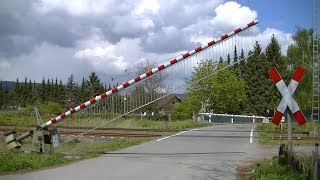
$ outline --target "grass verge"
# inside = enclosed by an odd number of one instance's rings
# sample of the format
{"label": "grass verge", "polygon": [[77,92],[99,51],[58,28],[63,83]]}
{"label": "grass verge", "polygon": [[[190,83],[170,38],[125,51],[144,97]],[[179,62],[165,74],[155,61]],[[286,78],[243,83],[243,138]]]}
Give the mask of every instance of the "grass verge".
{"label": "grass verge", "polygon": [[[258,124],[256,128],[256,129],[259,133],[259,142],[262,144],[270,145],[274,145],[279,144],[280,140],[273,140],[269,137],[273,136],[278,137],[280,136],[280,126],[277,126],[271,123],[267,123],[269,124]],[[314,126],[312,123],[308,123],[302,126],[298,126],[297,124],[293,124],[292,129],[294,133],[294,131],[305,132],[312,132],[313,130]],[[293,141],[293,145],[312,145],[315,143],[312,141],[303,141],[299,140],[301,141]],[[286,136],[281,140],[284,142],[288,141],[287,140],[286,135],[287,137],[287,124],[282,124],[282,136]]]}
{"label": "grass verge", "polygon": [[277,159],[270,159],[266,160],[262,160],[255,163],[251,166],[252,173],[251,175],[251,179],[254,180],[294,180],[302,180],[306,179],[306,175],[296,172],[289,167],[285,165],[282,165],[278,164]]}
{"label": "grass verge", "polygon": [[[72,162],[84,159],[95,157],[100,155],[105,152],[119,150],[130,146],[139,144],[150,140],[150,138],[140,138],[138,139],[120,139],[114,140],[107,142],[99,142],[81,143],[77,143],[77,141],[71,141],[60,146],[56,150],[56,154],[52,155],[32,154],[26,155],[19,152],[14,152],[6,150],[0,151],[0,175],[18,173],[23,173],[39,169],[47,168],[49,167],[66,164]],[[80,156],[80,158],[66,158],[60,154],[64,154],[65,153]]]}
{"label": "grass verge", "polygon": [[[201,122],[196,122],[191,120],[167,121],[162,121],[152,120],[145,118],[141,119],[137,118],[120,118],[112,122],[108,123],[109,119],[105,119],[100,117],[96,117],[86,118],[79,116],[72,116],[63,121],[58,124],[59,126],[72,127],[91,127],[93,128],[97,126],[107,128],[133,128],[140,129],[138,128],[145,129],[161,129],[178,130],[208,126],[212,126],[212,124],[203,121]],[[18,126],[22,127],[25,126],[29,126],[36,127],[36,121],[35,117],[21,114],[17,113],[6,113],[0,112],[0,125],[7,126]]]}

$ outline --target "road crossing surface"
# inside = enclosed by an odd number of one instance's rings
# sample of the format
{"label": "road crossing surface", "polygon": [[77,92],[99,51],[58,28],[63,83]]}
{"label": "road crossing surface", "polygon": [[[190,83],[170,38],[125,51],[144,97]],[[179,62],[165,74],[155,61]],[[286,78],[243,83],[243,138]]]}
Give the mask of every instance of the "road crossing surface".
{"label": "road crossing surface", "polygon": [[81,180],[105,179],[112,180],[138,180],[145,179],[162,180],[217,179],[236,179],[236,170],[238,166],[256,159],[270,154],[270,150],[265,148],[258,144],[257,132],[252,131],[255,125],[249,124],[228,124],[190,130],[181,132],[171,136],[148,142],[121,150],[107,153],[99,157],[56,168],[43,170],[20,175],[0,176],[0,179],[13,180],[55,180],[59,179],[70,180],[68,179]]}

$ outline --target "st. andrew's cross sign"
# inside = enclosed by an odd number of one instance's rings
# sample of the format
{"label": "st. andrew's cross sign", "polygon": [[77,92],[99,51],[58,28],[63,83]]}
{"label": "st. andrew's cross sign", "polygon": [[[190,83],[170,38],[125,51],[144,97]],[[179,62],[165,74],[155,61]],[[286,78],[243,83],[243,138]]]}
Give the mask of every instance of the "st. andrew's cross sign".
{"label": "st. andrew's cross sign", "polygon": [[282,96],[282,98],[272,119],[272,123],[279,125],[280,122],[282,118],[287,107],[289,107],[295,118],[300,126],[307,122],[305,117],[298,105],[298,104],[294,99],[292,96],[297,88],[298,85],[301,80],[304,73],[304,68],[300,67],[297,67],[293,76],[288,86],[288,88],[276,68],[271,69],[269,73],[270,76],[273,81],[280,92]]}

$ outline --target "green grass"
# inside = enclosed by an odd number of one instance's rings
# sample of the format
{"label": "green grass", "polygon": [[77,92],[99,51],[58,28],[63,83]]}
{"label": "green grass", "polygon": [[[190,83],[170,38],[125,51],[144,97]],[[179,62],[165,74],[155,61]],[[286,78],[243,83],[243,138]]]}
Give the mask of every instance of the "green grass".
{"label": "green grass", "polygon": [[251,178],[253,180],[298,180],[302,180],[306,179],[306,174],[303,174],[293,171],[290,167],[281,165],[278,164],[277,159],[273,159],[269,160],[265,160],[259,161],[255,163],[251,166],[252,171]]}
{"label": "green grass", "polygon": [[65,164],[65,163],[73,161],[73,159],[68,159],[61,157],[63,156],[55,155],[42,155],[36,154],[24,155],[19,152],[4,152],[0,153],[0,174],[16,173],[27,172],[33,170],[54,166],[60,164]]}
{"label": "green grass", "polygon": [[[100,126],[98,127],[117,128],[128,128],[161,129],[177,130],[186,129],[200,127],[211,126],[212,124],[205,122],[195,122],[191,120],[169,121],[160,121],[152,120],[144,118],[143,119],[137,118],[120,118],[110,123],[106,123],[111,119],[106,119],[99,117],[84,117],[80,115],[71,116],[60,122],[56,125],[62,126],[75,127],[95,127]],[[36,120],[35,116],[29,115],[25,113],[13,112],[0,112],[0,125],[23,126],[36,126]],[[44,122],[50,119],[48,118],[43,118]],[[52,116],[47,116],[48,117],[54,117]]]}
{"label": "green grass", "polygon": [[71,118],[73,119],[67,119],[59,124],[59,125],[64,126],[69,126],[73,127],[84,126],[95,127],[99,126],[107,128],[124,128],[145,129],[160,129],[179,130],[200,127],[210,126],[213,125],[207,122],[196,122],[191,120],[169,121],[160,121],[152,120],[144,118],[143,119],[135,118],[120,118],[110,123],[105,123],[109,120],[99,118],[83,119],[75,119]]}
{"label": "green grass", "polygon": [[[25,155],[20,152],[15,152],[4,149],[3,138],[0,145],[1,149],[0,154],[0,174],[22,173],[54,166],[66,164],[72,162],[83,159],[95,157],[100,155],[105,152],[119,150],[130,146],[139,144],[151,140],[148,138],[138,139],[123,139],[115,140],[108,142],[99,142],[81,143],[77,143],[77,141],[71,141],[67,143],[60,145],[56,150],[55,154],[53,155],[31,154]],[[65,158],[60,154],[66,154],[64,153],[80,156],[80,158]]]}
{"label": "green grass", "polygon": [[[271,123],[267,123],[269,124],[258,124],[256,128],[257,131],[259,131],[259,142],[262,144],[274,145],[279,143],[279,140],[273,140],[269,138],[272,136],[279,136],[280,132],[280,126],[277,126]],[[294,131],[305,132],[312,132],[314,128],[313,124],[312,123],[308,123],[302,126],[298,126],[297,124],[293,124],[292,126],[292,130]],[[312,141],[293,141],[293,145],[311,145],[315,143]],[[286,136],[287,134],[287,124],[283,124],[282,127],[282,132],[283,136]],[[282,142],[287,142],[286,138],[287,137],[283,138]],[[272,132],[276,132],[277,133],[272,133]]]}

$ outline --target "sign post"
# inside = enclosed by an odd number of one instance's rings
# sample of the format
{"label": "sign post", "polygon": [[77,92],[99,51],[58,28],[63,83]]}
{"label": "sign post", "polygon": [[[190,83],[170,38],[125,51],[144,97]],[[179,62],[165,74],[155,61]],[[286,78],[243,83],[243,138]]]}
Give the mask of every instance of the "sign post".
{"label": "sign post", "polygon": [[286,85],[276,68],[271,69],[269,73],[270,76],[273,81],[280,92],[282,96],[281,102],[279,104],[272,119],[272,123],[279,125],[284,114],[285,114],[288,126],[288,162],[291,163],[293,150],[292,147],[292,123],[291,116],[293,116],[297,121],[300,126],[306,123],[306,119],[294,98],[292,97],[300,82],[303,76],[304,72],[304,68],[298,66],[288,86],[286,86]]}
{"label": "sign post", "polygon": [[292,155],[292,123],[290,110],[287,107],[286,112],[286,116],[288,127],[288,133],[287,137],[288,141],[288,159],[289,163],[291,163]]}

